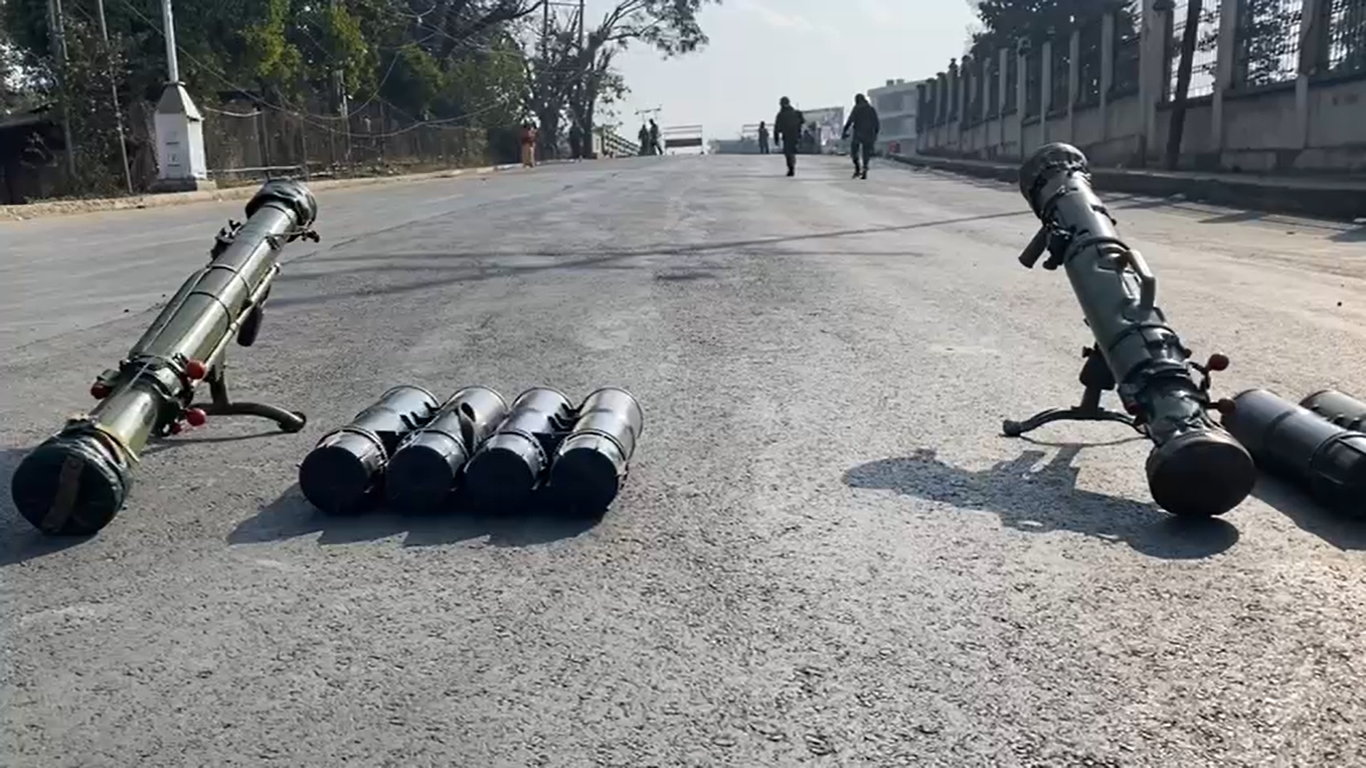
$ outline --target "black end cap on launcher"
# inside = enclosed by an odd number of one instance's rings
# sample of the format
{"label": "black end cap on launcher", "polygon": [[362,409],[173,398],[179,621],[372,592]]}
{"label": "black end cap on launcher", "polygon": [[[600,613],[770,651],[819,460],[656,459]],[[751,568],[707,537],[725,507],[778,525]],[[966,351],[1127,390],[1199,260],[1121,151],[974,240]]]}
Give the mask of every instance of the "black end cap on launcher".
{"label": "black end cap on launcher", "polygon": [[23,459],[15,471],[11,484],[11,495],[16,508],[27,521],[44,534],[62,536],[87,536],[98,532],[110,523],[124,506],[132,484],[130,469],[119,455],[99,438],[91,434],[56,435],[41,444]]}
{"label": "black end cap on launcher", "polygon": [[1248,449],[1231,436],[1219,431],[1196,431],[1181,435],[1154,449],[1149,456],[1146,465],[1151,495],[1159,506],[1176,515],[1186,517],[1202,517],[1222,515],[1240,505],[1252,491],[1256,481],[1257,469]]}

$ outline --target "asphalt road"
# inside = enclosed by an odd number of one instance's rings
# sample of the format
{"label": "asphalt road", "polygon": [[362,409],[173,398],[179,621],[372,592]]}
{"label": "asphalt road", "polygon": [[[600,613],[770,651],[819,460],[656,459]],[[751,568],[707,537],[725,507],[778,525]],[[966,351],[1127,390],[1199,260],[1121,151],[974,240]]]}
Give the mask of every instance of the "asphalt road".
{"label": "asphalt road", "polygon": [[[1142,470],[1147,448],[1120,425],[1055,425],[1028,441],[999,438],[1000,420],[1074,402],[1086,330],[1064,275],[1021,269],[1014,259],[1035,226],[1015,189],[879,164],[868,181],[852,181],[842,160],[806,158],[796,179],[783,178],[780,156],[624,160],[321,193],[320,245],[294,244],[258,346],[230,351],[235,392],[306,410],[311,423],[296,436],[248,419],[222,419],[151,449],[125,512],[96,538],[64,546],[38,538],[5,502],[0,524],[1,764],[8,766],[788,766],[1366,766],[1366,689],[1361,686],[1366,529],[1334,520],[1272,483],[1220,522],[1186,529],[1151,506]],[[402,381],[445,393],[483,383],[512,396],[533,385],[557,386],[577,398],[603,384],[630,388],[645,407],[646,426],[625,493],[597,525],[535,519],[414,519],[382,513],[338,521],[312,513],[295,488],[296,465],[320,436]],[[1233,358],[1215,386],[1226,395],[1259,384],[1296,398],[1328,385],[1366,393],[1366,262],[1357,228],[1159,201],[1113,197],[1114,213],[1160,277],[1159,302],[1190,348]],[[0,224],[0,429],[5,483],[23,452],[84,406],[92,377],[126,351],[241,202]]]}

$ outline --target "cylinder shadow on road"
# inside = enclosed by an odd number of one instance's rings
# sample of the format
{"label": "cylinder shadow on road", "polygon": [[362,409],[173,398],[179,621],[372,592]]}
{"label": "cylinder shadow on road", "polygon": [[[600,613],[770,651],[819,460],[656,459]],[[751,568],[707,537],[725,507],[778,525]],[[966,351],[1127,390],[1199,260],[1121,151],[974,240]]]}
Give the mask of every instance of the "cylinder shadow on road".
{"label": "cylinder shadow on road", "polygon": [[317,543],[321,545],[351,544],[378,540],[404,534],[403,547],[440,546],[486,537],[490,545],[501,547],[523,547],[549,543],[578,536],[594,528],[602,520],[602,515],[561,515],[539,507],[503,514],[475,510],[458,504],[443,512],[432,514],[408,514],[376,507],[350,515],[329,515],[311,506],[296,483],[273,502],[260,509],[256,515],[239,523],[227,536],[228,544],[262,543],[318,534]]}
{"label": "cylinder shadow on road", "polygon": [[1065,443],[1054,458],[1038,471],[1033,469],[1046,452],[1032,449],[980,473],[956,467],[939,460],[933,449],[921,449],[909,457],[879,460],[855,467],[846,473],[843,481],[852,488],[885,490],[947,504],[963,510],[993,512],[1008,527],[1032,533],[1070,531],[1111,542],[1122,541],[1138,552],[1163,559],[1199,559],[1220,553],[1235,545],[1240,535],[1235,527],[1222,519],[1182,520],[1170,515],[1156,506],[1075,488],[1079,471],[1071,462],[1084,446]]}
{"label": "cylinder shadow on road", "polygon": [[1300,529],[1319,538],[1340,550],[1366,550],[1366,519],[1348,517],[1325,508],[1305,492],[1277,478],[1261,474],[1251,495],[1284,515]]}

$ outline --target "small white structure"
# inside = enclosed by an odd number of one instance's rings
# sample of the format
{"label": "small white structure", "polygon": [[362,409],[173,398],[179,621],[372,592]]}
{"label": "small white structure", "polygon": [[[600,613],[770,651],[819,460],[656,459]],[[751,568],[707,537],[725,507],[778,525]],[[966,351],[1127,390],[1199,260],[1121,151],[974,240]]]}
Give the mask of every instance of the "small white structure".
{"label": "small white structure", "polygon": [[169,80],[155,110],[154,121],[157,146],[158,178],[151,186],[152,192],[175,192],[217,188],[216,184],[208,179],[206,157],[203,139],[203,117],[180,81],[171,0],[162,0],[164,35],[167,52]]}
{"label": "small white structure", "polygon": [[168,192],[215,188],[216,184],[208,180],[206,158],[203,137],[203,117],[180,82],[172,82],[167,85],[156,108],[154,123],[157,145],[158,177],[151,187],[154,192]]}
{"label": "small white structure", "polygon": [[907,83],[904,79],[886,80],[885,86],[869,89],[865,94],[879,114],[881,129],[876,145],[877,152],[886,152],[888,144],[899,143],[901,153],[910,154],[915,150],[917,136],[916,119],[918,108],[918,94],[916,82]]}

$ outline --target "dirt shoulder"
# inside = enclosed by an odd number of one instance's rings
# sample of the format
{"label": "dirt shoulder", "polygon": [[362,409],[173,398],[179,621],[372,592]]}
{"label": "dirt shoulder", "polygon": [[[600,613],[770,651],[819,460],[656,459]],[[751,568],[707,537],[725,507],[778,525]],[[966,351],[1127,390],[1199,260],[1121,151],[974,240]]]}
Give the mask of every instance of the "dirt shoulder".
{"label": "dirt shoulder", "polygon": [[[57,216],[107,211],[164,207],[206,202],[248,199],[260,188],[260,184],[246,184],[221,189],[162,194],[149,194],[110,198],[75,199],[47,201],[29,204],[0,206],[0,221],[18,221]],[[409,182],[511,170],[521,166],[503,165],[443,170],[421,173],[314,180],[307,183],[314,192],[330,189]]]}

